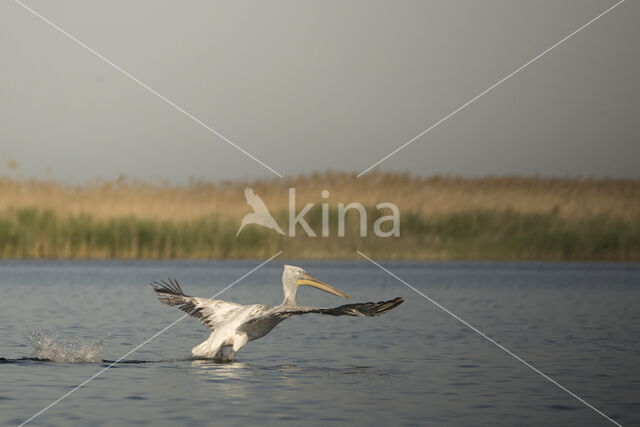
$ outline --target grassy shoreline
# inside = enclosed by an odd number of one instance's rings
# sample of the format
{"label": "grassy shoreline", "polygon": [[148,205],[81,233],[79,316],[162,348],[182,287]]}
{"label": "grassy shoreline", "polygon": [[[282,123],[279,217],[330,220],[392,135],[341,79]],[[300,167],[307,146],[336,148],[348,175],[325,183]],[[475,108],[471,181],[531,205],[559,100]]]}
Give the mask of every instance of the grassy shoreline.
{"label": "grassy shoreline", "polygon": [[[85,258],[156,259],[265,258],[282,249],[286,257],[310,259],[357,259],[356,248],[378,259],[434,260],[503,260],[640,261],[640,182],[615,180],[573,180],[508,177],[469,179],[450,177],[417,178],[406,175],[377,173],[358,181],[348,174],[328,173],[279,181],[208,183],[194,182],[184,186],[154,185],[126,180],[69,187],[55,182],[0,180],[0,258],[43,258],[62,259]],[[250,211],[242,192],[245,186],[252,186],[270,208],[278,223],[287,225],[288,187],[296,187],[298,211],[307,202],[316,204],[306,218],[318,235],[322,221],[320,192],[325,189],[331,192],[329,213],[330,237],[307,237],[300,228],[295,239],[254,225],[248,227],[235,237],[242,216]],[[386,201],[396,203],[400,210],[400,237],[379,238],[370,231],[378,212],[374,205]],[[358,216],[354,211],[347,216],[345,237],[337,237],[337,203],[357,201],[367,206],[369,237],[360,238]]]}

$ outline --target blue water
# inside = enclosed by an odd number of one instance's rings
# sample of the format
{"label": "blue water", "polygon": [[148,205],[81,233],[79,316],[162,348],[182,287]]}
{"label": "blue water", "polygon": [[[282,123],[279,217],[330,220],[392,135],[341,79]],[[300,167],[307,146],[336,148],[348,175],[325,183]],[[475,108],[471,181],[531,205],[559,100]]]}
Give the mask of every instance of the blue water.
{"label": "blue water", "polygon": [[[351,302],[389,299],[401,295],[406,301],[400,307],[378,318],[335,317],[318,315],[299,316],[285,321],[264,338],[248,344],[231,365],[190,359],[190,349],[209,335],[196,319],[186,318],[126,358],[127,363],[114,366],[33,420],[34,425],[208,424],[315,425],[337,424],[410,425],[485,425],[492,424],[607,425],[606,419],[558,388],[371,263],[286,261],[297,265],[351,295]],[[640,424],[640,265],[569,263],[422,263],[388,262],[384,266],[623,425]],[[157,302],[148,282],[170,276],[179,279],[186,293],[208,298],[243,275],[261,261],[164,261],[160,262],[80,261],[1,261],[0,266],[0,386],[0,425],[21,423],[178,318],[182,312]],[[241,303],[280,303],[282,296],[280,277],[284,260],[274,260],[217,297]],[[298,302],[307,305],[341,305],[345,301],[311,288],[301,288]],[[54,359],[59,362],[35,360],[31,357]]]}

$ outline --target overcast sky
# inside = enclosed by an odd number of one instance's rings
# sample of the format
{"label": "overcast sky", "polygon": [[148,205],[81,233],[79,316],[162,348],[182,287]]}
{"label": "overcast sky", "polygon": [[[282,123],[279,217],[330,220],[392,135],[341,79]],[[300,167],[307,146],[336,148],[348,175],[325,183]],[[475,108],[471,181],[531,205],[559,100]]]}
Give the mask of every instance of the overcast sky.
{"label": "overcast sky", "polygon": [[[24,0],[28,5],[285,176],[324,169],[360,172],[615,3],[601,0],[545,1],[310,1],[306,2],[118,1],[101,2]],[[276,176],[12,1],[1,1],[0,8],[0,175],[59,179],[75,181],[124,175],[151,180],[226,179]],[[459,174],[467,176],[514,174],[553,176],[607,176],[640,178],[640,2],[629,0],[379,166],[383,170],[409,171],[418,175]]]}

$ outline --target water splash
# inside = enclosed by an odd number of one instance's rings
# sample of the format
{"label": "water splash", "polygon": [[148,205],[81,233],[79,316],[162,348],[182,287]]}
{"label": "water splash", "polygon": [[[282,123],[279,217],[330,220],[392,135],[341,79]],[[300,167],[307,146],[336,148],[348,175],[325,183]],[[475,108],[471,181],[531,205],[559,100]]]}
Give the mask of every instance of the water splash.
{"label": "water splash", "polygon": [[71,339],[65,339],[57,335],[49,335],[43,332],[33,331],[28,333],[29,340],[34,349],[32,356],[38,359],[44,359],[56,362],[101,362],[105,336],[96,341],[91,341],[78,337]]}

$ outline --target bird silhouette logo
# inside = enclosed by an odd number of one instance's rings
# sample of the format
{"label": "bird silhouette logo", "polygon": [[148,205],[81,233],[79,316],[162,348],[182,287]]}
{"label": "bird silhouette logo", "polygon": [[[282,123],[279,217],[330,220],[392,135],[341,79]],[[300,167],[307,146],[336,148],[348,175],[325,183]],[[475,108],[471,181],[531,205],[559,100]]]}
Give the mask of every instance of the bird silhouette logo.
{"label": "bird silhouette logo", "polygon": [[236,238],[245,226],[251,224],[257,224],[274,230],[283,235],[285,234],[270,213],[267,207],[261,198],[255,194],[251,188],[247,187],[244,192],[247,203],[253,210],[254,212],[249,213],[243,217],[240,227],[236,234]]}

